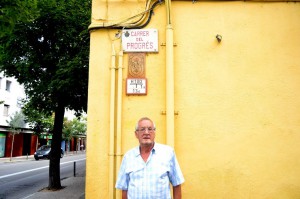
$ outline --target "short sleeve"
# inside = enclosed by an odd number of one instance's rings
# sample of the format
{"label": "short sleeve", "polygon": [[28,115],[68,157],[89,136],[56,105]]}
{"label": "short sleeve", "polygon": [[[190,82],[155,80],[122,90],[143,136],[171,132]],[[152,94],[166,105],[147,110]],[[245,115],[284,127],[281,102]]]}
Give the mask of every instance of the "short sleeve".
{"label": "short sleeve", "polygon": [[126,173],[126,166],[127,164],[126,157],[125,155],[122,161],[120,169],[118,175],[117,181],[115,187],[115,188],[123,190],[128,190],[129,177]]}
{"label": "short sleeve", "polygon": [[171,169],[170,170],[169,177],[170,181],[173,186],[176,186],[181,184],[185,181],[182,173],[178,162],[174,151],[173,152],[170,162],[171,160],[170,165]]}

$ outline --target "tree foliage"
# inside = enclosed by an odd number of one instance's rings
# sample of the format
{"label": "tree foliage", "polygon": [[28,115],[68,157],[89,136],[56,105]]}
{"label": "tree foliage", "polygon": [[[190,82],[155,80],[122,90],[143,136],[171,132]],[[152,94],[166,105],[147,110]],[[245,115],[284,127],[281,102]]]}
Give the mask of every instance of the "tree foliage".
{"label": "tree foliage", "polygon": [[15,77],[19,82],[25,86],[26,93],[29,98],[27,102],[33,107],[49,114],[54,110],[60,100],[62,100],[67,108],[78,111],[82,111],[86,110],[86,106],[87,92],[87,79],[88,55],[89,43],[87,27],[89,23],[89,2],[71,0],[67,1],[63,0],[40,0],[37,5],[37,9],[32,8],[34,13],[40,13],[34,20],[30,19],[15,22],[14,28],[12,33],[1,37],[0,66],[0,70],[4,71],[6,75]]}
{"label": "tree foliage", "polygon": [[16,112],[12,115],[10,116],[9,120],[5,121],[8,123],[10,129],[10,133],[11,133],[13,137],[12,139],[11,148],[10,161],[12,160],[12,156],[14,147],[14,139],[15,135],[20,133],[23,127],[24,129],[25,125],[25,118],[24,114],[20,111],[21,112]]}
{"label": "tree foliage", "polygon": [[42,133],[49,133],[53,131],[53,126],[54,120],[52,115],[50,116],[43,114],[43,113],[33,109],[28,108],[25,106],[24,108],[23,106],[23,111],[26,117],[26,121],[29,125],[29,127],[33,129],[35,135],[36,134],[38,136]]}
{"label": "tree foliage", "polygon": [[36,151],[39,145],[39,138],[42,133],[49,133],[53,132],[54,123],[54,119],[53,116],[49,116],[42,113],[34,109],[29,108],[28,109],[26,105],[23,107],[23,111],[26,117],[26,121],[29,125],[29,127],[33,129],[34,134],[37,136],[36,149]]}
{"label": "tree foliage", "polygon": [[86,135],[86,118],[82,116],[78,118],[74,118],[73,120],[69,120],[65,119],[64,121],[63,134],[63,139],[66,140],[70,140],[75,137],[84,136]]}
{"label": "tree foliage", "polygon": [[25,90],[27,97],[26,102],[26,108],[34,110],[46,116],[49,116],[55,113],[52,143],[52,152],[50,157],[49,176],[49,189],[61,189],[60,176],[60,146],[62,138],[62,132],[64,113],[65,107],[75,111],[79,114],[86,111],[87,105],[87,98],[89,47],[89,34],[87,28],[90,22],[90,12],[91,4],[90,0],[41,0],[37,1],[31,0],[20,0],[12,1],[4,0],[1,4],[0,10],[1,14],[0,22],[5,24],[6,28],[0,36],[0,71],[4,71],[5,75],[15,77],[19,83],[24,85]]}
{"label": "tree foliage", "polygon": [[[84,117],[82,116],[78,118],[74,118],[73,120],[67,120],[66,117],[64,121],[63,134],[63,139],[67,141],[69,141],[73,138],[78,138],[87,136],[86,135],[86,117]],[[67,146],[68,149],[68,142],[66,142]],[[78,147],[77,145],[76,150]]]}
{"label": "tree foliage", "polygon": [[35,7],[36,9],[36,1],[38,0],[29,0],[25,1],[21,0],[12,0],[14,1],[8,0],[1,0],[0,7],[0,36],[11,34],[16,24],[16,22],[21,21],[31,20],[35,18],[37,13],[36,12],[32,12]]}
{"label": "tree foliage", "polygon": [[21,129],[25,127],[25,118],[24,114],[20,111],[21,112],[16,112],[9,117],[9,120],[6,121],[8,124],[10,128],[13,133],[18,133],[22,130]]}

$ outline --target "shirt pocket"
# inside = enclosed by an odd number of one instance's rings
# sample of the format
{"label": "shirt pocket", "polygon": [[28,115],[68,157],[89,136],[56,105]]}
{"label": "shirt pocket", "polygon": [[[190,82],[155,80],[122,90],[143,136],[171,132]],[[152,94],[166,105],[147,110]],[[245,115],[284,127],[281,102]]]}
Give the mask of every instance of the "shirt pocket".
{"label": "shirt pocket", "polygon": [[138,164],[136,165],[131,165],[127,168],[126,169],[125,171],[127,176],[129,176],[130,179],[135,180],[139,180],[143,177],[143,173],[144,167],[143,165],[138,165]]}
{"label": "shirt pocket", "polygon": [[151,198],[160,199],[165,199],[170,198],[170,190],[169,185],[170,181],[169,176],[169,167],[165,165],[158,165],[155,170],[156,170],[155,175],[156,175],[155,188],[155,192],[153,192],[153,197]]}
{"label": "shirt pocket", "polygon": [[163,164],[159,165],[155,168],[155,173],[159,182],[164,184],[165,183],[169,183],[169,174],[170,170],[168,166]]}

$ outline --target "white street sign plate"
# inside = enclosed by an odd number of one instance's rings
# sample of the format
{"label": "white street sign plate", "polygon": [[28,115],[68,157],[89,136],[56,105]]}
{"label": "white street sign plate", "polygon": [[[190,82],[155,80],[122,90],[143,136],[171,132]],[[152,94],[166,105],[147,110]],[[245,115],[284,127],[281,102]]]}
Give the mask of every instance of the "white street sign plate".
{"label": "white street sign plate", "polygon": [[147,79],[143,78],[127,78],[126,83],[126,94],[129,95],[146,95],[147,93]]}
{"label": "white street sign plate", "polygon": [[122,31],[122,43],[123,51],[126,52],[158,52],[158,30],[156,29],[130,29],[126,30],[126,29]]}

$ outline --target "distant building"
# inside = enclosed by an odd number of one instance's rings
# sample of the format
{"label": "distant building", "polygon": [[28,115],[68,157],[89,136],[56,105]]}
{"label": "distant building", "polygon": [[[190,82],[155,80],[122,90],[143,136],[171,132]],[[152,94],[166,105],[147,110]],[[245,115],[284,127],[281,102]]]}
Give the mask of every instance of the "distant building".
{"label": "distant building", "polygon": [[19,84],[15,78],[9,77],[5,77],[3,73],[1,71],[0,76],[0,102],[2,102],[0,106],[0,126],[7,126],[7,122],[6,122],[12,114],[21,110],[21,100],[26,97],[23,86]]}
{"label": "distant building", "polygon": [[[8,122],[13,114],[21,110],[21,101],[26,97],[23,86],[19,84],[15,78],[3,76],[5,75],[1,71],[0,76],[0,157],[5,157],[10,156],[11,148],[11,143],[12,135],[9,128]],[[34,140],[36,140],[36,136],[34,136],[32,131],[28,128],[28,124],[26,124],[24,129],[22,129],[21,133],[16,135],[15,136],[13,156],[25,155],[34,153],[35,148],[34,145]]]}

